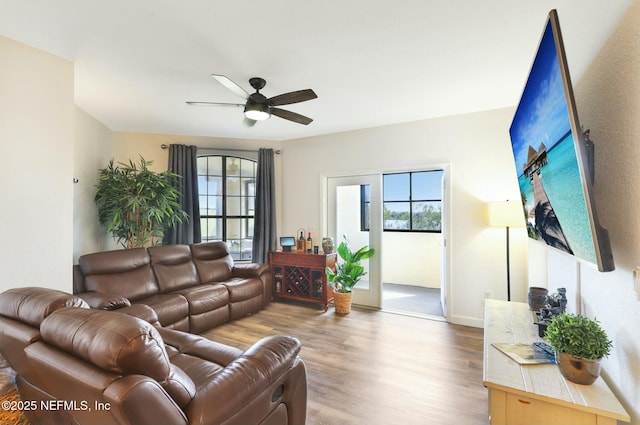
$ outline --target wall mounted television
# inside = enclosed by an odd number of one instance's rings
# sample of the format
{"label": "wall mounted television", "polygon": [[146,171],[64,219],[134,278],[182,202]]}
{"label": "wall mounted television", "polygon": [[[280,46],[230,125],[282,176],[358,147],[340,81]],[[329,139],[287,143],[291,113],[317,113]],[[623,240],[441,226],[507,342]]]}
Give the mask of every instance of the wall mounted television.
{"label": "wall mounted television", "polygon": [[592,194],[591,179],[592,167],[589,163],[587,145],[588,133],[583,133],[579,121],[560,28],[557,11],[551,10],[527,81],[510,128],[511,141],[529,237],[596,265],[600,271],[612,271],[615,267],[607,231],[599,224]]}

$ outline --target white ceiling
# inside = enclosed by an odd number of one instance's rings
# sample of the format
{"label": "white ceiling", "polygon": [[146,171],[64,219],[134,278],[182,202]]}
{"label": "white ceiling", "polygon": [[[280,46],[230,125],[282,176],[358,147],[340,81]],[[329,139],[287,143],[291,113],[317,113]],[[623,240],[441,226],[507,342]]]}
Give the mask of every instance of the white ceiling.
{"label": "white ceiling", "polygon": [[[262,2],[249,0],[0,0],[0,34],[75,62],[75,96],[77,105],[113,130],[271,140],[284,140],[517,105],[549,10],[558,9],[573,81],[578,80],[634,0],[548,0],[526,1],[502,0],[401,0],[397,2],[374,0],[274,0]],[[252,93],[247,79],[256,75],[268,80],[262,93],[269,97],[289,91],[312,88],[319,96],[313,101],[282,107],[315,119],[308,127],[274,117],[251,128],[243,126],[241,108],[186,106],[185,101],[243,102],[209,76],[213,73],[224,74]]]}

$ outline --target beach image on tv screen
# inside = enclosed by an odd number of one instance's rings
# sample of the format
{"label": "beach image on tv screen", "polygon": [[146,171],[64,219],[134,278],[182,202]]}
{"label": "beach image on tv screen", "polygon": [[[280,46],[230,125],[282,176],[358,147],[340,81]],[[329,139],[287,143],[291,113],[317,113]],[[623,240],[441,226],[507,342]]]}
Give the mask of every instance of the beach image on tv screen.
{"label": "beach image on tv screen", "polygon": [[574,138],[582,135],[573,133],[563,78],[550,20],[546,27],[528,79],[510,129],[510,134],[520,190],[527,222],[527,230],[530,237],[542,241],[551,246],[596,264],[596,255]]}

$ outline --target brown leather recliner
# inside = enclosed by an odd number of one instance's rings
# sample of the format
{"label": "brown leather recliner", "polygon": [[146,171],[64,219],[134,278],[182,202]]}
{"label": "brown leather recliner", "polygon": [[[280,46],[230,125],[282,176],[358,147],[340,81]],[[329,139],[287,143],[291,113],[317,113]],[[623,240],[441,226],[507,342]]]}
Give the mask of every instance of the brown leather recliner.
{"label": "brown leather recliner", "polygon": [[[26,413],[33,424],[156,424],[295,425],[304,424],[306,419],[306,369],[298,354],[301,346],[297,339],[284,336],[267,337],[244,351],[211,341],[197,335],[154,326],[142,319],[120,312],[74,307],[63,307],[65,303],[75,303],[79,299],[68,294],[69,300],[62,301],[58,290],[52,306],[27,297],[20,301],[21,308],[16,308],[16,291],[23,293],[35,288],[23,288],[0,293],[0,318],[4,329],[0,332],[0,351],[14,353],[7,358],[12,366],[17,362],[17,382]],[[157,324],[155,312],[146,306],[139,306],[130,312]],[[30,338],[10,338],[19,329]],[[23,356],[15,345],[17,340],[21,341]],[[32,328],[36,334],[26,332],[26,328]]]}

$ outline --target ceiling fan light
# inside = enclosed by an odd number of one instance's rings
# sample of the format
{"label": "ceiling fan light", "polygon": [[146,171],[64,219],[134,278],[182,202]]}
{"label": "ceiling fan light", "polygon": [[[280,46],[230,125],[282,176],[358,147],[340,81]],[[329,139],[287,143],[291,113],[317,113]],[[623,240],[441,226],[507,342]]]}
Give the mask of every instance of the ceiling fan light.
{"label": "ceiling fan light", "polygon": [[268,105],[262,104],[247,104],[244,111],[245,116],[249,119],[253,120],[260,121],[268,119],[271,115]]}

